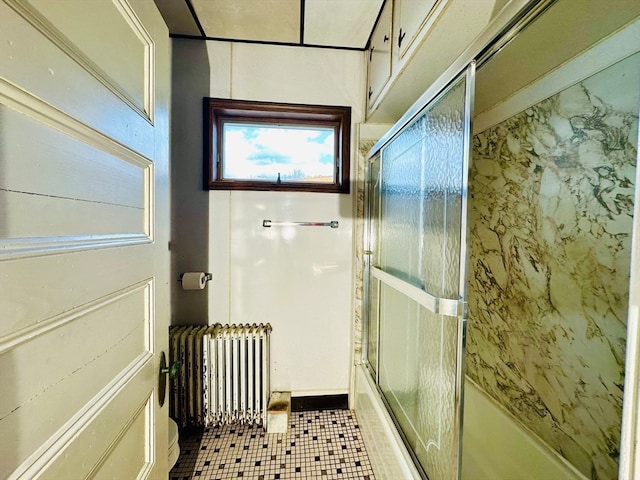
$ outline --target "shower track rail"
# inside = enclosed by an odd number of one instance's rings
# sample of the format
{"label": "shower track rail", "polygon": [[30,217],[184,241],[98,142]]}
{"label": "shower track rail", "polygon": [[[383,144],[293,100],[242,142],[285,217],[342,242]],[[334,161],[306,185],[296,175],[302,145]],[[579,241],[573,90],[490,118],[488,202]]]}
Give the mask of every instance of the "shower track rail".
{"label": "shower track rail", "polygon": [[370,272],[373,277],[407,296],[432,312],[432,313],[456,317],[463,315],[466,303],[458,299],[441,298],[433,295],[420,288],[390,274],[375,266],[370,266]]}

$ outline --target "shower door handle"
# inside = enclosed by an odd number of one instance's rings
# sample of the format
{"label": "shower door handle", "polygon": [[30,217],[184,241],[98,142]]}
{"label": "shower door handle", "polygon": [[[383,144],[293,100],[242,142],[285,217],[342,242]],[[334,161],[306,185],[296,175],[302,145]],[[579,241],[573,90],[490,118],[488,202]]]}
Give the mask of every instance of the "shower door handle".
{"label": "shower door handle", "polygon": [[466,315],[466,303],[458,299],[441,298],[428,292],[421,288],[393,275],[386,272],[380,268],[375,266],[370,266],[370,274],[376,279],[402,293],[415,301],[425,308],[433,313],[454,317]]}

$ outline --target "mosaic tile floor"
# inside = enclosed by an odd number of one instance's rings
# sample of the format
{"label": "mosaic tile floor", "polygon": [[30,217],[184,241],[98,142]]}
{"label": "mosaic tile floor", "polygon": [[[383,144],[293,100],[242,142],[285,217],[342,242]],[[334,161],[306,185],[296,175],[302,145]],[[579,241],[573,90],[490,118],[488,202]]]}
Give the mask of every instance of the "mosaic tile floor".
{"label": "mosaic tile floor", "polygon": [[322,411],[292,412],[289,423],[289,431],[285,434],[267,434],[261,427],[241,425],[234,425],[210,428],[201,433],[180,439],[181,456],[169,475],[169,480],[221,480],[243,478],[260,480],[283,479],[352,479],[375,480],[354,413],[348,410],[327,410]]}

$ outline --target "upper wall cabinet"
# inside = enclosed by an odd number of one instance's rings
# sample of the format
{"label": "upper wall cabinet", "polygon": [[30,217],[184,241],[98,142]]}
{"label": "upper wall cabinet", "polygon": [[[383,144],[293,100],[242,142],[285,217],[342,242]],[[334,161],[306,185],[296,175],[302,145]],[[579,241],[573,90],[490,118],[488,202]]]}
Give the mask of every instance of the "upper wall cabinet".
{"label": "upper wall cabinet", "polygon": [[386,0],[372,36],[368,54],[368,64],[367,104],[369,113],[373,111],[388,89],[392,79],[396,78],[405,65],[410,59],[426,37],[447,5],[451,0]]}
{"label": "upper wall cabinet", "polygon": [[[426,90],[431,85],[449,69],[454,67],[456,61],[468,49],[476,49],[474,54],[467,52],[459,69],[501,32],[515,19],[544,2],[537,0],[386,0],[384,10],[391,7],[392,25],[389,46],[381,46],[378,39],[386,36],[380,32],[388,30],[388,16],[381,16],[374,32],[381,37],[372,37],[373,50],[366,51],[366,61],[371,57],[366,94],[372,93],[367,103],[367,123],[395,123]],[[383,61],[389,53],[376,54],[383,49],[391,48],[391,74],[388,73],[388,65]],[[453,77],[457,72],[453,71],[446,74]]]}
{"label": "upper wall cabinet", "polygon": [[414,42],[421,30],[422,25],[427,23],[431,16],[436,17],[437,5],[446,3],[446,0],[397,0],[394,2],[395,8],[395,14],[397,18],[397,27],[394,35],[399,58],[402,58]]}
{"label": "upper wall cabinet", "polygon": [[374,104],[391,76],[391,71],[392,21],[392,5],[390,1],[386,1],[372,36],[368,54],[368,75],[367,104],[369,109]]}

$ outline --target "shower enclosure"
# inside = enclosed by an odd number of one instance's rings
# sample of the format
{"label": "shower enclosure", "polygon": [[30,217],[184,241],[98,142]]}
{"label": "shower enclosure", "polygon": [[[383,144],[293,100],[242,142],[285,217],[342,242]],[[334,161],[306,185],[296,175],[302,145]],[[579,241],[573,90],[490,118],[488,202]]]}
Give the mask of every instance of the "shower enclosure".
{"label": "shower enclosure", "polygon": [[368,165],[367,212],[367,243],[365,271],[369,304],[366,361],[396,422],[415,456],[416,463],[431,480],[458,478],[465,335],[465,270],[467,189],[475,63],[470,63],[462,73],[421,110],[409,124],[374,154]]}
{"label": "shower enclosure", "polygon": [[[382,478],[454,479],[463,477],[461,447],[465,382],[474,408],[467,409],[464,479],[491,478],[615,478],[621,448],[620,432],[630,265],[633,239],[632,226],[638,143],[638,89],[640,83],[639,4],[625,1],[601,20],[598,1],[542,0],[490,42],[471,46],[368,153],[365,188],[363,356],[356,378],[356,409],[362,417],[363,433],[374,456],[386,458],[377,463]],[[639,352],[631,348],[627,358],[635,359]]]}

